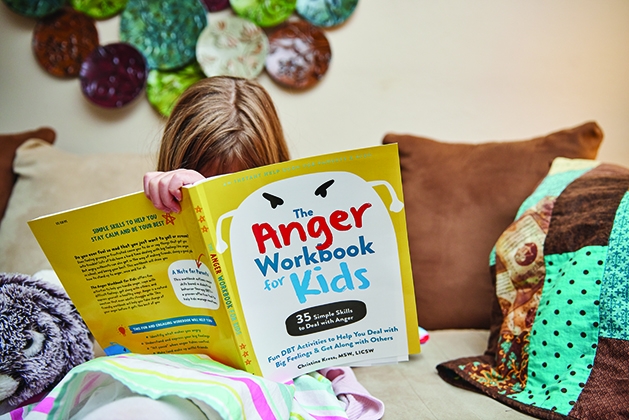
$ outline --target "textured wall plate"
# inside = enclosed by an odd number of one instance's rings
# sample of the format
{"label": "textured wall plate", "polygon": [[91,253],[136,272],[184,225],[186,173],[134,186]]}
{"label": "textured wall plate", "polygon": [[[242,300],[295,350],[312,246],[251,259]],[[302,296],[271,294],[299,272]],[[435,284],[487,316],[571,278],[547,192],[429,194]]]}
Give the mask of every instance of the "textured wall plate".
{"label": "textured wall plate", "polygon": [[82,64],[80,74],[81,88],[86,98],[97,105],[107,108],[120,108],[135,99],[144,88],[147,76],[147,66],[143,56],[134,46],[124,43],[114,43],[103,46],[99,46],[92,52]]}
{"label": "textured wall plate", "polygon": [[68,7],[61,10],[38,21],[33,31],[32,48],[37,61],[48,73],[58,77],[78,77],[83,60],[99,45],[99,39],[97,29],[93,18]]}
{"label": "textured wall plate", "polygon": [[61,9],[65,5],[65,0],[48,0],[44,1],[40,0],[2,0],[8,7],[12,11],[23,16],[37,18],[43,17],[51,14]]}
{"label": "textured wall plate", "polygon": [[190,64],[180,69],[169,71],[165,71],[154,69],[149,71],[146,87],[146,92],[149,103],[162,115],[168,117],[170,114],[176,102],[184,91],[194,83],[206,77],[198,63],[195,61]]}
{"label": "textured wall plate", "polygon": [[230,1],[228,0],[202,0],[203,3],[209,12],[217,12],[226,9],[230,7]]}
{"label": "textured wall plate", "polygon": [[233,10],[242,17],[253,22],[262,27],[268,27],[277,25],[287,20],[293,13],[296,7],[296,0],[231,0],[230,2]]}
{"label": "textured wall plate", "polygon": [[297,0],[296,9],[298,14],[314,25],[321,27],[330,27],[339,25],[347,20],[352,14],[357,6],[358,0]]}
{"label": "textured wall plate", "polygon": [[204,72],[208,76],[224,75],[248,78],[256,78],[264,68],[265,62],[269,47],[268,38],[262,29],[252,22],[234,15],[215,19],[204,29],[199,37],[196,48],[196,58]]}
{"label": "textured wall plate", "polygon": [[322,30],[306,21],[298,20],[284,24],[269,34],[269,53],[266,60],[266,70],[273,80],[280,84],[291,88],[304,89],[312,87],[324,76],[328,69],[332,54],[329,42]]}
{"label": "textured wall plate", "polygon": [[207,11],[199,0],[129,0],[121,15],[120,24],[120,40],[134,46],[145,55],[150,68],[169,70],[184,66],[194,60],[196,42],[202,30],[207,24]]}
{"label": "textured wall plate", "polygon": [[127,4],[127,0],[68,0],[73,8],[83,13],[96,19],[105,19],[114,16],[123,10]]}

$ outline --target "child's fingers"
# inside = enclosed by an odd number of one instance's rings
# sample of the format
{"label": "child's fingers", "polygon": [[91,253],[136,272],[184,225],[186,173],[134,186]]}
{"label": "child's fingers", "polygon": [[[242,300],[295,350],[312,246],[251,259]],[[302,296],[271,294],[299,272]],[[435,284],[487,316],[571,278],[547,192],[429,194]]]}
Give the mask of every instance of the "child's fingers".
{"label": "child's fingers", "polygon": [[182,198],[181,186],[190,184],[205,178],[199,173],[193,170],[179,169],[174,171],[164,172],[150,172],[144,175],[144,190],[146,195],[153,203],[158,210],[173,212],[178,213],[181,209],[179,202]]}

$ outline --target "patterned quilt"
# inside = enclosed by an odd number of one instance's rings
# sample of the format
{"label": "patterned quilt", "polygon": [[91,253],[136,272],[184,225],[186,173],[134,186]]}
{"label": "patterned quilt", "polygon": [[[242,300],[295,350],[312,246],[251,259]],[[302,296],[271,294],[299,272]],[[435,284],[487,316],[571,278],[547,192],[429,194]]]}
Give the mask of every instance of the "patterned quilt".
{"label": "patterned quilt", "polygon": [[485,354],[442,363],[437,368],[441,377],[452,384],[481,392],[518,410],[539,418],[604,419],[629,418],[629,169],[594,161],[557,158],[548,175],[521,207],[514,222],[499,238],[489,260],[497,296],[488,348]]}

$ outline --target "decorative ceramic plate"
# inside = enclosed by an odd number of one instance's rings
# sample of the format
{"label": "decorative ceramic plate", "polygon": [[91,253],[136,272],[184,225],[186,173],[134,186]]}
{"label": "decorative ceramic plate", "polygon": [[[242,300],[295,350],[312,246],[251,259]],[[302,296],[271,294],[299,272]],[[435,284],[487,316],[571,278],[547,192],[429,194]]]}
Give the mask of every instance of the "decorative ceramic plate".
{"label": "decorative ceramic plate", "polygon": [[266,70],[273,80],[290,88],[303,89],[309,88],[318,82],[327,72],[332,55],[330,45],[322,30],[305,21],[298,20],[286,23],[269,34],[269,53],[266,60]]}
{"label": "decorative ceramic plate", "polygon": [[65,5],[65,0],[2,0],[13,12],[23,16],[37,18],[43,17],[51,14],[61,9]]}
{"label": "decorative ceramic plate", "polygon": [[189,64],[195,57],[195,50],[196,42],[201,32],[207,26],[207,13],[200,0],[129,0],[126,7],[121,14],[120,27],[120,39],[134,46],[145,55],[150,68],[156,68],[162,70],[170,70]]}
{"label": "decorative ceramic plate", "polygon": [[114,43],[103,46],[99,46],[92,52],[82,64],[80,74],[81,87],[84,95],[91,101],[97,105],[108,108],[119,108],[127,104],[137,97],[145,86],[147,74],[146,62],[142,54],[134,47],[125,43]]}
{"label": "decorative ceramic plate", "polygon": [[99,44],[98,34],[94,19],[70,8],[65,8],[58,12],[39,20],[34,29],[32,41],[32,46],[37,62],[49,73],[58,77],[78,77],[81,65],[85,59]]}
{"label": "decorative ceramic plate", "polygon": [[261,28],[252,22],[234,15],[215,19],[203,30],[197,42],[196,51],[196,58],[205,74],[209,76],[224,75],[248,78],[255,78],[260,74],[264,67],[269,47],[268,38]]}
{"label": "decorative ceramic plate", "polygon": [[253,22],[259,26],[264,27],[268,27],[277,25],[287,20],[293,13],[296,7],[296,0],[231,0],[230,3],[233,10],[242,17]]}
{"label": "decorative ceramic plate", "polygon": [[314,25],[321,27],[330,27],[338,25],[346,21],[355,10],[358,0],[297,0],[296,9],[298,14]]}
{"label": "decorative ceramic plate", "polygon": [[113,16],[122,11],[125,7],[127,3],[127,0],[70,0],[69,2],[74,9],[84,13],[96,19],[105,19]]}
{"label": "decorative ceramic plate", "polygon": [[148,101],[161,115],[168,117],[181,94],[189,87],[196,82],[206,77],[198,63],[195,61],[180,69],[173,71],[164,71],[155,69],[149,71],[146,88]]}
{"label": "decorative ceramic plate", "polygon": [[203,3],[206,7],[209,12],[217,12],[226,9],[230,6],[230,1],[228,0],[202,0]]}

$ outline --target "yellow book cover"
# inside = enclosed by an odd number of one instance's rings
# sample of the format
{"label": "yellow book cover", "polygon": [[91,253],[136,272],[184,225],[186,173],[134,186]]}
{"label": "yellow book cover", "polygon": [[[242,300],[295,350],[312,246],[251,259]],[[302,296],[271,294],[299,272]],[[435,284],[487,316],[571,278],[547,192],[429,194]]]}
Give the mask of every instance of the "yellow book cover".
{"label": "yellow book cover", "polygon": [[141,192],[36,219],[28,223],[51,264],[95,337],[108,354],[127,352],[150,353],[205,353],[221,362],[279,382],[322,368],[337,365],[360,365],[401,361],[420,350],[397,146],[392,144],[309,157],[211,178],[184,188],[180,214],[158,212]]}

